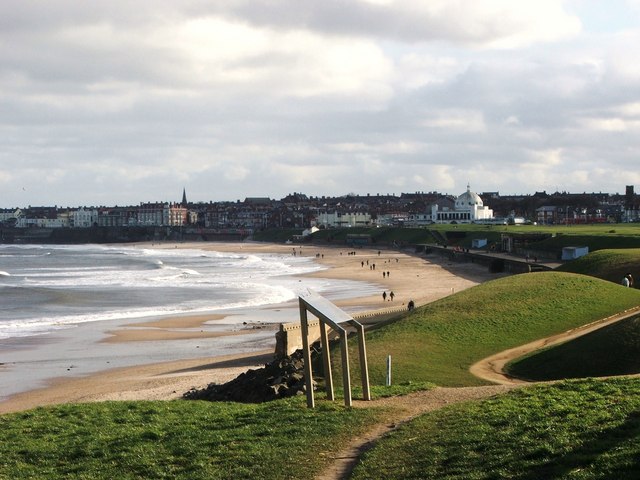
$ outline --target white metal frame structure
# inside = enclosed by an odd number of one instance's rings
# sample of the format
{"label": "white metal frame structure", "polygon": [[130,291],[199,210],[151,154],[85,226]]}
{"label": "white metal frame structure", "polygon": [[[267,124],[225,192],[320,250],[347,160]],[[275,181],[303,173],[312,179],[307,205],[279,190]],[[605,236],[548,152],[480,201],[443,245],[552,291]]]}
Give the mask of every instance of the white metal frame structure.
{"label": "white metal frame structure", "polygon": [[320,333],[327,397],[331,401],[335,400],[330,360],[328,327],[334,330],[340,338],[343,377],[344,401],[346,406],[352,406],[351,384],[347,338],[348,334],[347,329],[342,325],[346,324],[355,327],[358,338],[363,394],[363,400],[371,400],[364,331],[364,327],[345,312],[325,298],[309,290],[308,294],[299,296],[300,317],[302,336],[306,385],[307,405],[310,409],[315,407],[313,388],[313,382],[308,322],[308,311],[319,319]]}

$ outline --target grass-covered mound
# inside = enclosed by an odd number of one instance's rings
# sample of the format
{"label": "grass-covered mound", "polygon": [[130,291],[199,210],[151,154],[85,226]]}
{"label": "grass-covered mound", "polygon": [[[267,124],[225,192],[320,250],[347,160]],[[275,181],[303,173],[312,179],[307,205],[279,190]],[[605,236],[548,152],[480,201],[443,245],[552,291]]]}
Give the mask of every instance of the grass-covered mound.
{"label": "grass-covered mound", "polygon": [[622,278],[628,273],[632,274],[634,279],[640,280],[640,248],[635,248],[631,249],[608,249],[592,252],[585,256],[562,265],[556,270],[589,275],[617,283],[621,283]]}
{"label": "grass-covered mound", "polygon": [[313,410],[307,409],[303,398],[299,398],[256,405],[225,403],[174,401],[170,402],[113,402],[65,405],[0,416],[0,479],[38,478],[59,479],[81,478],[86,479],[265,479],[313,478],[325,465],[329,456],[322,452],[333,452],[349,438],[373,423],[382,412],[370,409],[348,409],[336,403],[322,402]]}
{"label": "grass-covered mound", "polygon": [[454,406],[420,417],[379,442],[375,448],[367,453],[354,471],[353,479],[496,479],[500,478],[537,479],[567,478],[578,479],[640,479],[640,381],[636,379],[617,379],[609,381],[579,381],[527,388],[490,400]]}
{"label": "grass-covered mound", "polygon": [[633,374],[640,372],[640,317],[634,317],[616,323],[560,345],[539,351],[508,364],[506,369],[509,374],[518,377],[531,380],[549,380]]}
{"label": "grass-covered mound", "polygon": [[[484,382],[469,373],[469,367],[474,363],[492,354],[595,321],[640,304],[640,291],[626,288],[593,277],[557,272],[541,272],[507,277],[485,283],[417,309],[401,320],[367,333],[367,344],[369,367],[372,384],[385,384],[387,355],[392,356],[392,378],[394,382],[424,381],[446,386],[478,385]],[[353,363],[352,372],[357,373],[357,351],[351,355]]]}

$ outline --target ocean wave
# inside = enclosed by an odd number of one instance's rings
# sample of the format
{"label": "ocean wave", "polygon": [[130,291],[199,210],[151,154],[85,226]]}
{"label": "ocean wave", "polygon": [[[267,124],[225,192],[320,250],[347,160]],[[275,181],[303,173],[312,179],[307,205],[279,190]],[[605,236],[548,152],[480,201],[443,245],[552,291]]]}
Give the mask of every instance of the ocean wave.
{"label": "ocean wave", "polygon": [[[321,279],[301,279],[300,275],[325,268],[309,257],[295,257],[287,255],[233,253],[183,249],[138,249],[131,247],[89,246],[63,246],[0,248],[1,252],[17,257],[3,259],[3,272],[11,273],[10,277],[2,276],[3,302],[0,306],[0,337],[33,335],[88,322],[224,311],[261,307],[291,301],[306,287],[337,294],[336,290],[355,291],[344,282],[328,283]],[[50,257],[34,257],[46,251],[54,252]]]}

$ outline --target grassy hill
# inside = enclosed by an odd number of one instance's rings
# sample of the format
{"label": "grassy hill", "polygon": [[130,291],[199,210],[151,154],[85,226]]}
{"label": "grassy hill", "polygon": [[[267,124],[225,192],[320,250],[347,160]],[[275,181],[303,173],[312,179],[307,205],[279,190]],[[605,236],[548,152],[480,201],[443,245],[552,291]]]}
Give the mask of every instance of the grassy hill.
{"label": "grassy hill", "polygon": [[[537,352],[511,363],[507,368],[512,375],[533,380],[545,380],[640,373],[640,319],[634,318],[604,328],[564,344]],[[627,273],[632,273],[635,279],[640,273],[640,249],[626,249],[614,250],[608,249],[594,252],[562,266],[557,270],[589,275],[616,283]]]}
{"label": "grassy hill", "polygon": [[[388,355],[392,356],[394,382],[424,381],[446,386],[459,386],[478,385],[484,382],[469,373],[469,368],[473,363],[494,353],[589,323],[640,304],[640,290],[630,289],[592,277],[560,272],[541,272],[507,277],[485,283],[417,309],[414,313],[395,323],[382,327],[367,334],[368,359],[371,381],[375,384],[384,384],[386,376],[386,360]],[[354,345],[352,373],[357,376],[357,353]]]}
{"label": "grassy hill", "polygon": [[366,453],[351,478],[357,480],[398,479],[486,479],[513,478],[530,480],[558,478],[632,480],[640,477],[640,381],[636,379],[617,379],[609,381],[579,381],[525,388],[487,401],[468,403],[440,410],[420,417],[378,442],[374,448]]}
{"label": "grassy hill", "polygon": [[507,367],[508,373],[517,377],[538,381],[572,378],[634,374],[640,372],[640,317],[634,317],[603,328],[563,344],[539,351],[510,363]]}
{"label": "grassy hill", "polygon": [[630,273],[640,281],[640,248],[634,248],[632,249],[605,249],[592,252],[585,256],[560,266],[557,270],[560,271],[589,275],[611,281],[619,284],[625,274]]}

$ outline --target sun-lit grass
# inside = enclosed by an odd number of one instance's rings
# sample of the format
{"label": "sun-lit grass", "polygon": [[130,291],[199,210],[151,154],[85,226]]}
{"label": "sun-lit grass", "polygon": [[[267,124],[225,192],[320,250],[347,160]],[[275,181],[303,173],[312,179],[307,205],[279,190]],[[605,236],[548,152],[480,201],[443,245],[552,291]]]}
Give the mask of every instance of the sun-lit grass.
{"label": "sun-lit grass", "polygon": [[618,283],[620,283],[624,275],[630,273],[640,281],[640,248],[635,248],[631,249],[609,249],[599,250],[560,266],[557,270],[589,275]]}
{"label": "sun-lit grass", "polygon": [[[387,355],[392,356],[392,377],[396,382],[423,381],[445,386],[477,385],[485,383],[471,374],[468,368],[474,363],[492,354],[589,323],[640,304],[640,290],[630,289],[588,276],[555,272],[542,272],[508,277],[485,283],[417,309],[414,313],[395,323],[382,327],[367,334],[367,345],[370,377],[373,384],[385,384]],[[355,346],[351,355],[353,375],[358,374],[357,353]]]}
{"label": "sun-lit grass", "polygon": [[193,401],[153,402],[110,402],[59,406],[0,416],[0,479],[38,478],[59,479],[81,478],[88,479],[272,479],[311,478],[327,463],[328,454],[338,449],[346,440],[375,421],[382,412],[378,410],[345,408],[338,403],[319,402],[315,410],[307,409],[303,398],[255,405]]}
{"label": "sun-lit grass", "polygon": [[497,479],[501,478],[536,479],[566,478],[577,479],[640,479],[640,379],[618,379],[609,381],[578,381],[528,388],[485,401],[462,404],[422,416],[380,441],[374,449],[365,454],[351,477],[356,480],[397,479]]}

